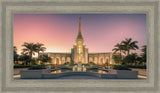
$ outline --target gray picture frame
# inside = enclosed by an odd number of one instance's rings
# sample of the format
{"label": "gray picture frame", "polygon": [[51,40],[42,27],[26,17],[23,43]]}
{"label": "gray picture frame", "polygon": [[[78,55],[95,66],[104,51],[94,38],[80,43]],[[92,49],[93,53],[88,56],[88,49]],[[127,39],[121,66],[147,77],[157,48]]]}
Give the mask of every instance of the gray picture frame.
{"label": "gray picture frame", "polygon": [[[160,93],[160,73],[159,75],[160,70],[158,68],[160,67],[159,60],[159,52],[160,54],[159,47],[160,47],[159,38],[160,34],[159,29],[159,20],[160,22],[159,16],[160,6],[159,8],[160,1],[158,0],[101,0],[0,0],[0,39],[0,93],[18,93],[16,92],[25,93],[29,92],[34,93],[64,93],[62,92],[69,93],[86,93],[84,92],[91,93],[125,93],[123,92],[133,93],[137,92],[142,93]],[[125,79],[121,80],[120,79],[112,80],[114,79],[100,80],[74,80],[55,80],[49,79],[41,80],[43,79],[29,80],[26,79],[22,80],[14,80],[12,74],[13,76],[13,15],[16,13],[50,13],[61,14],[94,13],[112,13],[117,14],[121,13],[127,14],[138,13],[142,13],[147,15],[147,73],[147,80],[138,79],[140,80],[129,80]]]}

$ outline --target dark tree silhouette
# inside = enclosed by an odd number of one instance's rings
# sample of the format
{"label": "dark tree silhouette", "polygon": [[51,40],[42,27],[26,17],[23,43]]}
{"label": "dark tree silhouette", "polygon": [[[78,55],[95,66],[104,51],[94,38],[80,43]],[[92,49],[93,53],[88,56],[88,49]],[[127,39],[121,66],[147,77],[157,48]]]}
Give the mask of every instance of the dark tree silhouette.
{"label": "dark tree silhouette", "polygon": [[46,49],[44,46],[43,48],[44,44],[38,42],[34,45],[36,45],[36,51],[38,54],[38,61],[39,59],[39,54],[40,52],[44,52]]}
{"label": "dark tree silhouette", "polygon": [[36,48],[36,44],[32,43],[23,42],[25,43],[21,46],[25,47],[22,49],[22,54],[29,54],[27,55],[31,56],[32,59],[33,54],[34,56],[37,49]]}
{"label": "dark tree silhouette", "polygon": [[123,47],[124,46],[126,52],[127,50],[127,55],[131,54],[130,53],[130,50],[134,50],[139,49],[138,45],[135,45],[139,42],[137,41],[132,41],[132,38],[127,39],[127,38],[123,41],[122,42]]}
{"label": "dark tree silhouette", "polygon": [[17,47],[15,45],[13,49],[14,55],[14,61],[17,65],[18,62],[18,58],[19,56],[17,53]]}

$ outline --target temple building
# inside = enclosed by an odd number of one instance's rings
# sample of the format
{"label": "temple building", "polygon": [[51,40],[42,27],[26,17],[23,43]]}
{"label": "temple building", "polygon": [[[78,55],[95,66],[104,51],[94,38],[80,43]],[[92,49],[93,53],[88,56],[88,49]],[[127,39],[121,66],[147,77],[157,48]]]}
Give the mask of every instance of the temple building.
{"label": "temple building", "polygon": [[86,46],[84,42],[84,39],[82,35],[81,24],[81,18],[79,15],[79,24],[78,33],[77,37],[75,41],[75,46],[74,44],[72,49],[71,47],[71,53],[54,53],[48,52],[50,53],[44,53],[46,54],[52,58],[52,60],[51,64],[58,64],[60,65],[66,63],[64,62],[76,63],[81,62],[82,64],[86,64],[90,62],[94,62],[95,64],[100,65],[105,64],[106,62],[110,64],[113,64],[114,63],[112,58],[112,54],[111,52],[99,53],[88,53],[88,48],[86,48]]}

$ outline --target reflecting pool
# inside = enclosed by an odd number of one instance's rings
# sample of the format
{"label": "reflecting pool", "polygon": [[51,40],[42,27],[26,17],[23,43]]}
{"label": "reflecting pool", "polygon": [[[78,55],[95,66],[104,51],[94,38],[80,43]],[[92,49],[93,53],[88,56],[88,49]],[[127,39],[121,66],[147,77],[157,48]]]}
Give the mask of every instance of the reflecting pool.
{"label": "reflecting pool", "polygon": [[[72,70],[64,69],[58,69],[60,70],[55,70],[50,73],[55,73],[68,72],[74,72]],[[96,72],[105,74],[109,72],[102,70],[88,70],[85,72]]]}

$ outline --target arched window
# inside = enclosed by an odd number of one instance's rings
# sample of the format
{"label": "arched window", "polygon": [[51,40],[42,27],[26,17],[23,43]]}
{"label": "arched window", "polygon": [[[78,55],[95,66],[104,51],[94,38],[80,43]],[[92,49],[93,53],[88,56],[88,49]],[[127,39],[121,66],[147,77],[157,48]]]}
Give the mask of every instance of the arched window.
{"label": "arched window", "polygon": [[109,58],[107,56],[105,59],[105,63],[108,64],[109,64]]}
{"label": "arched window", "polygon": [[97,64],[98,58],[96,56],[94,59],[95,64]]}
{"label": "arched window", "polygon": [[54,57],[51,57],[52,61],[52,64],[54,64]]}
{"label": "arched window", "polygon": [[59,64],[59,58],[56,58],[56,64]]}
{"label": "arched window", "polygon": [[67,62],[71,62],[71,58],[69,57],[67,57]]}
{"label": "arched window", "polygon": [[89,62],[93,62],[93,58],[91,57],[89,57]]}
{"label": "arched window", "polygon": [[100,61],[101,64],[103,64],[103,58],[101,58]]}
{"label": "arched window", "polygon": [[66,63],[65,62],[65,57],[62,57],[62,64]]}

